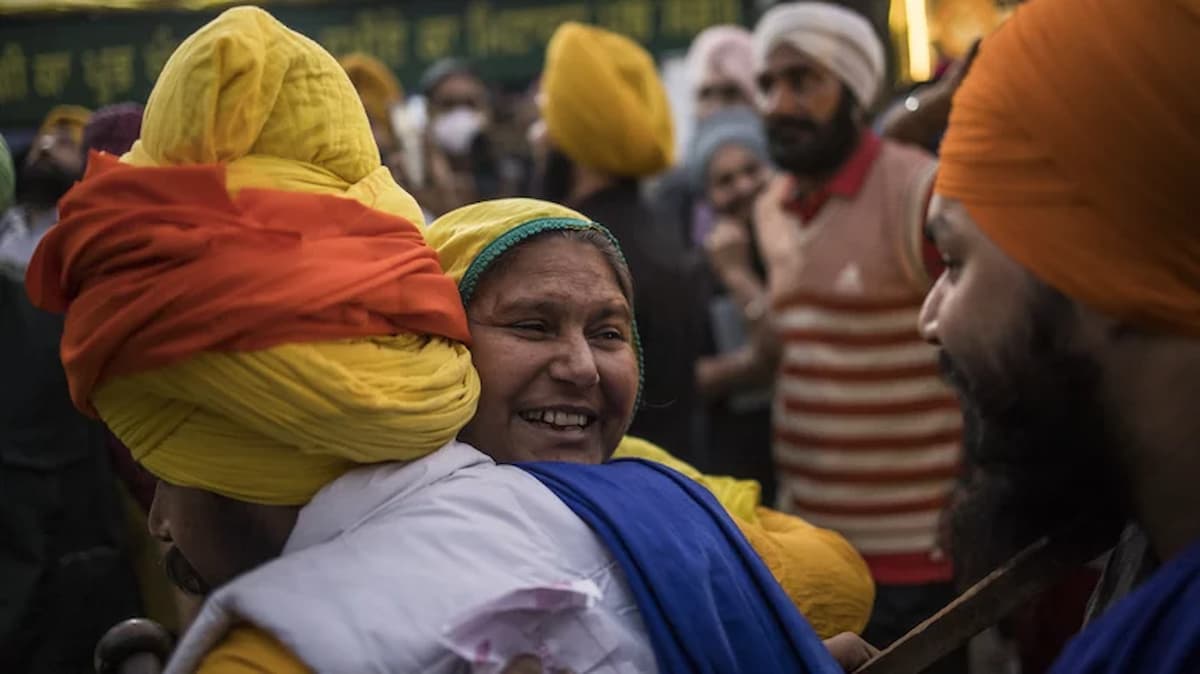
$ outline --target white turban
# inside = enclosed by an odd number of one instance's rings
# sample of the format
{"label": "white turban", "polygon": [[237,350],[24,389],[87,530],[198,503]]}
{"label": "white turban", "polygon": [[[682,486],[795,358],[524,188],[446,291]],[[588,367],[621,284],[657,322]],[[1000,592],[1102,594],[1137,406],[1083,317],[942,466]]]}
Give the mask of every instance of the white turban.
{"label": "white turban", "polygon": [[883,46],[869,22],[860,14],[840,6],[819,2],[797,2],[775,6],[761,18],[754,32],[756,68],[762,70],[772,49],[782,44],[790,45],[828,68],[846,84],[863,107],[869,107],[874,101],[884,77],[885,60]]}

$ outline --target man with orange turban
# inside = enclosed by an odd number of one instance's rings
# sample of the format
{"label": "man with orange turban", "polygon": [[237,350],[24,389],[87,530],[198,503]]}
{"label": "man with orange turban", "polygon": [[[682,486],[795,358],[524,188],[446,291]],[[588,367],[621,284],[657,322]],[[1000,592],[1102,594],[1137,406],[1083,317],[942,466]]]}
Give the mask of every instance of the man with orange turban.
{"label": "man with orange turban", "polygon": [[1194,123],[1200,115],[1200,1],[1179,0],[1133,3],[1117,0],[1035,0],[1018,7],[1011,19],[984,42],[953,103],[928,225],[948,267],[926,299],[920,322],[925,336],[940,347],[943,364],[964,402],[967,419],[967,479],[952,517],[958,567],[970,580],[984,574],[1042,535],[1085,539],[1087,544],[1115,543],[1125,522],[1132,519],[1144,532],[1159,569],[1078,635],[1051,669],[1056,674],[1181,674],[1200,671],[1200,453],[1200,231],[1193,206],[1200,146]]}
{"label": "man with orange turban", "polygon": [[641,181],[669,169],[675,158],[675,141],[669,102],[651,54],[627,37],[592,26],[569,22],[560,26],[549,41],[541,83],[540,106],[545,125],[545,158],[539,190],[546,200],[566,205],[609,227],[627,256],[635,287],[635,308],[645,350],[645,407],[640,410],[629,433],[648,439],[682,458],[693,458],[690,453],[697,443],[692,431],[696,395],[693,383],[693,365],[701,352],[698,337],[706,308],[694,294],[698,269],[685,250],[681,231],[671,223],[660,222],[641,195]]}

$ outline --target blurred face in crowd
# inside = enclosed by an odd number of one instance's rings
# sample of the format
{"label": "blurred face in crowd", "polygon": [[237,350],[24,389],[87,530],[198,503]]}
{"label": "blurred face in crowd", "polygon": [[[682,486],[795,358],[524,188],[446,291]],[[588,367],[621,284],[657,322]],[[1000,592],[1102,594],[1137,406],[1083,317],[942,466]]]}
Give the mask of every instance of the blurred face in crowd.
{"label": "blurred face in crowd", "polygon": [[428,99],[430,119],[460,109],[464,109],[482,113],[488,113],[487,105],[488,95],[486,87],[480,79],[469,73],[456,73],[446,76],[430,93]]}
{"label": "blurred face in crowd", "polygon": [[1118,413],[1108,401],[1104,361],[1108,339],[1103,319],[1046,286],[994,245],[975,223],[961,203],[935,196],[930,208],[929,229],[947,267],[927,297],[919,323],[925,337],[939,347],[944,373],[958,392],[964,409],[965,476],[952,511],[953,546],[962,581],[969,583],[981,578],[1034,540],[1085,519],[1088,530],[1072,529],[1072,534],[1115,538],[1127,514],[1116,480],[1131,443]]}
{"label": "blurred face in crowd", "polygon": [[77,129],[69,124],[58,124],[36,137],[26,158],[21,177],[23,195],[25,200],[37,206],[53,206],[77,180],[82,177],[85,159]]}
{"label": "blurred face in crowd", "polygon": [[555,232],[537,236],[509,251],[485,274],[467,309],[472,338],[472,358],[481,378],[482,389],[478,412],[459,437],[502,463],[540,460],[600,463],[612,455],[632,420],[639,384],[639,367],[633,341],[631,286],[628,271],[606,239],[597,233]]}
{"label": "blurred face in crowd", "polygon": [[738,144],[728,143],[717,150],[709,162],[707,176],[707,198],[715,210],[719,213],[736,217],[748,222],[752,214],[754,201],[766,186],[771,173],[769,167],[751,151]]}
{"label": "blurred face in crowd", "polygon": [[468,154],[474,141],[486,128],[490,122],[490,111],[488,107],[487,89],[481,80],[469,73],[456,73],[447,76],[430,91],[428,99],[429,128],[434,140],[440,148],[452,157],[462,157]]}
{"label": "blurred face in crowd", "polygon": [[772,159],[781,168],[799,176],[824,177],[836,171],[854,149],[860,134],[862,113],[849,90],[830,70],[790,45],[779,45],[769,53],[765,67],[758,75],[758,83],[763,105],[762,109]]}
{"label": "blurred face in crowd", "polygon": [[696,111],[699,119],[703,119],[721,110],[741,105],[753,107],[755,102],[748,99],[743,88],[733,79],[720,77],[710,77],[696,90]]}
{"label": "blurred face in crowd", "polygon": [[238,576],[280,555],[298,515],[299,507],[258,505],[238,501],[200,489],[178,486],[160,480],[148,518],[148,526],[152,536],[170,545],[164,563],[168,577],[180,589],[192,595],[203,596]]}

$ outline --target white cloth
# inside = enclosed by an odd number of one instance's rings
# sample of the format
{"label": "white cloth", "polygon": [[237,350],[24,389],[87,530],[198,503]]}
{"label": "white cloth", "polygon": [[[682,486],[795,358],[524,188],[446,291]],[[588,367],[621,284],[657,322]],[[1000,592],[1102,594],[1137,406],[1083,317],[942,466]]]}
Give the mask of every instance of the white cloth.
{"label": "white cloth", "polygon": [[869,107],[878,95],[884,77],[885,59],[882,43],[869,22],[857,12],[840,6],[819,2],[797,2],[778,5],[769,10],[758,22],[754,34],[756,69],[763,70],[770,51],[780,44],[788,44],[824,65],[847,85],[864,108]]}
{"label": "white cloth", "polygon": [[455,442],[418,461],[360,468],[324,487],[302,511],[281,557],[234,580],[211,596],[177,649],[166,674],[190,673],[233,624],[249,622],[271,633],[307,665],[320,674],[383,672],[497,672],[508,658],[526,652],[539,653],[548,668],[564,668],[576,672],[651,672],[656,670],[653,652],[624,577],[601,541],[561,501],[533,477],[513,466],[500,466],[470,446]]}

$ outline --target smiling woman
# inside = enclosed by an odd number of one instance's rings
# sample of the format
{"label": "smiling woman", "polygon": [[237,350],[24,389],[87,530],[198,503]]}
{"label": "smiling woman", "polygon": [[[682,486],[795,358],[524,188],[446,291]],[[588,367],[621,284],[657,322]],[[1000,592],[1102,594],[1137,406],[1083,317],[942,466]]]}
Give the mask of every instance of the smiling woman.
{"label": "smiling woman", "polygon": [[620,248],[608,230],[575,211],[548,202],[526,199],[508,199],[480,203],[453,211],[434,222],[425,233],[447,275],[457,281],[467,312],[472,341],[471,354],[482,384],[477,414],[459,437],[500,462],[557,461],[596,464],[615,458],[640,458],[667,465],[711,490],[821,637],[863,629],[875,594],[865,563],[842,536],[759,506],[759,485],[752,481],[706,476],[647,441],[625,435],[638,409],[641,389],[641,344],[634,316],[632,280]]}

